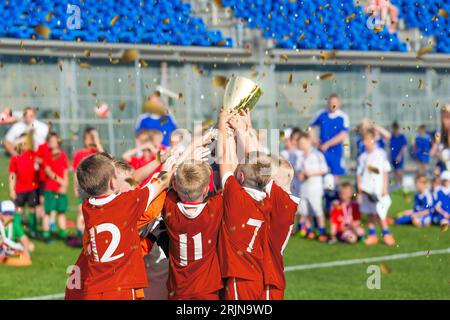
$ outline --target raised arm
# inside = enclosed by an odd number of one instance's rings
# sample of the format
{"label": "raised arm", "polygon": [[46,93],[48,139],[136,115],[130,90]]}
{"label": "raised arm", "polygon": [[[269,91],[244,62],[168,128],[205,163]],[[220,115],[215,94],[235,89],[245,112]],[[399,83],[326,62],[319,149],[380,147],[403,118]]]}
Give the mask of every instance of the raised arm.
{"label": "raised arm", "polygon": [[232,118],[234,114],[226,110],[222,110],[219,115],[218,120],[218,129],[219,133],[218,148],[219,154],[218,158],[219,162],[219,170],[222,178],[226,172],[234,172],[238,164],[238,161],[236,151],[236,145],[235,141],[234,136],[231,131],[228,122]]}

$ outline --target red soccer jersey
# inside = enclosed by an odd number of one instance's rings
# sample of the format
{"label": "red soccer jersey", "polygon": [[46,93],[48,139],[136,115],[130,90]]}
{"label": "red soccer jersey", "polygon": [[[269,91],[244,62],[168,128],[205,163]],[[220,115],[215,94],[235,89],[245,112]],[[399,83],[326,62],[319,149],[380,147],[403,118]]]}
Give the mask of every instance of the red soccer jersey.
{"label": "red soccer jersey", "polygon": [[94,148],[84,148],[79,150],[74,154],[72,166],[72,167],[75,171],[82,160],[90,155],[94,154],[94,153],[98,152],[98,150]]}
{"label": "red soccer jersey", "polygon": [[[68,168],[68,159],[67,155],[64,151],[60,150],[60,151],[57,155],[50,154],[45,158],[43,163],[45,167],[49,167],[52,171],[55,174],[62,179],[64,177],[64,173]],[[49,191],[55,192],[59,192],[61,187],[59,183],[54,179],[48,176],[45,181],[44,190]]]}
{"label": "red soccer jersey", "polygon": [[[124,193],[110,195],[106,197],[92,198],[84,200],[82,207],[85,224],[85,228],[89,238],[88,242],[83,250],[87,254],[86,261],[78,266],[83,274],[82,289],[84,293],[91,293],[108,292],[122,289],[143,288],[148,286],[145,267],[140,245],[140,238],[138,233],[137,222],[139,218],[145,211],[152,196],[151,187],[145,187]],[[83,262],[84,259],[80,257],[79,262]]]}
{"label": "red soccer jersey", "polygon": [[[255,200],[239,183],[233,175],[230,173],[223,177],[224,183],[223,197],[224,205],[224,216],[222,221],[218,247],[219,257],[221,268],[223,278],[238,278],[250,280],[263,280],[263,247],[264,243],[268,241],[266,224],[271,208],[271,204],[267,197],[260,200]],[[254,194],[256,198],[265,196],[265,193],[254,189],[247,190]]]}
{"label": "red soccer jersey", "polygon": [[344,232],[346,225],[351,225],[355,221],[360,220],[360,213],[358,204],[356,202],[352,202],[348,205],[344,205],[341,201],[338,200],[333,202],[330,214],[330,222],[337,226],[337,232]]}
{"label": "red soccer jersey", "polygon": [[299,199],[288,194],[272,180],[267,186],[266,190],[272,205],[272,210],[270,214],[270,220],[268,226],[268,234],[269,238],[268,245],[269,249],[266,251],[265,262],[269,262],[272,264],[266,264],[264,271],[265,278],[264,281],[266,285],[272,285],[284,291],[285,287],[283,252],[289,240],[294,223],[294,219],[298,204]]}
{"label": "red soccer jersey", "polygon": [[18,193],[30,192],[31,191],[37,189],[38,186],[36,182],[37,174],[35,167],[35,151],[25,151],[24,153],[11,157],[9,168],[9,173],[16,173],[16,180],[15,191]]}
{"label": "red soccer jersey", "polygon": [[[169,245],[170,258],[168,288],[170,299],[186,299],[200,297],[204,295],[216,292],[223,287],[217,251],[217,243],[219,228],[223,213],[223,202],[221,193],[211,197],[205,203],[197,204],[189,204],[180,202],[175,192],[172,191],[168,193],[164,207],[163,217],[167,227],[170,240]],[[194,213],[186,212],[188,207],[196,209]]]}
{"label": "red soccer jersey", "polygon": [[40,159],[41,161],[39,168],[38,177],[38,178],[41,183],[45,182],[47,178],[44,168],[45,168],[43,162],[50,154],[51,156],[51,152],[48,146],[47,141],[39,146],[36,152],[36,157]]}

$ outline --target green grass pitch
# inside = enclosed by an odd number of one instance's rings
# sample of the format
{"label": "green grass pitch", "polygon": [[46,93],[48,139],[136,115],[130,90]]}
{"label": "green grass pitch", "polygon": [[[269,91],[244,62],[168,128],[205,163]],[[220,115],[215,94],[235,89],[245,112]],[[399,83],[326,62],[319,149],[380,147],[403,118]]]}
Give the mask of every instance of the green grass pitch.
{"label": "green grass pitch", "polygon": [[[368,265],[363,263],[344,266],[338,266],[315,269],[292,271],[286,273],[287,286],[286,299],[450,299],[450,254],[443,254],[408,258],[400,260],[382,262],[385,272],[381,274],[381,289],[368,289],[366,283],[369,276],[367,269]],[[325,262],[382,256],[421,251],[450,248],[450,232],[442,232],[437,226],[426,229],[417,229],[411,226],[392,226],[392,230],[398,244],[394,247],[390,248],[381,244],[371,247],[367,247],[360,243],[352,246],[342,244],[330,245],[292,237],[285,252],[285,266],[302,265]],[[0,299],[13,299],[64,293],[67,267],[75,262],[79,253],[79,249],[68,248],[60,240],[50,244],[34,241],[37,249],[33,255],[33,266],[24,268],[17,268],[0,265]],[[412,206],[410,197],[405,198],[400,192],[392,194],[393,204],[390,210],[391,215]],[[8,199],[7,174],[8,159],[0,158],[0,165],[2,169],[0,173],[0,199]],[[69,219],[74,219],[76,212],[76,202],[70,191],[70,206]],[[380,265],[381,261],[372,264]]]}

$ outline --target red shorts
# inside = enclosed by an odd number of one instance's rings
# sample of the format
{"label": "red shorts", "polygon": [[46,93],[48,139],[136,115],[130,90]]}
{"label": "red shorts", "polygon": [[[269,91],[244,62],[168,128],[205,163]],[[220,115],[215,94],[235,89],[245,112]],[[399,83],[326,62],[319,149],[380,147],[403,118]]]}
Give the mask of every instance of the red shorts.
{"label": "red shorts", "polygon": [[224,300],[262,300],[264,295],[264,287],[262,279],[260,280],[249,280],[238,278],[228,278],[226,282],[224,293]]}
{"label": "red shorts", "polygon": [[264,300],[284,300],[284,290],[278,288],[273,286],[266,286],[265,290],[264,291]]}
{"label": "red shorts", "polygon": [[219,300],[219,293],[217,290],[217,292],[205,294],[201,294],[187,297],[179,296],[169,296],[169,300]]}
{"label": "red shorts", "polygon": [[144,297],[143,293],[143,289],[125,289],[121,290],[116,290],[107,292],[93,293],[87,293],[80,290],[66,290],[66,295],[65,299],[68,300],[140,300]]}

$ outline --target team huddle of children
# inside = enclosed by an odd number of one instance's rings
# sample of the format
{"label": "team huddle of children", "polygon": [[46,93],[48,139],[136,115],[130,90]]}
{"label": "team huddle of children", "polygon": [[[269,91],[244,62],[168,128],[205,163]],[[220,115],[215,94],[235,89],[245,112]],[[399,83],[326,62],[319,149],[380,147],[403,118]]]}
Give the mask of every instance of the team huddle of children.
{"label": "team huddle of children", "polygon": [[[76,172],[79,190],[83,198],[82,210],[85,223],[85,233],[83,237],[83,250],[78,259],[67,284],[66,299],[137,299],[143,297],[144,288],[153,286],[147,281],[144,256],[159,239],[155,221],[164,222],[169,238],[168,246],[169,268],[166,299],[283,299],[285,285],[283,259],[282,255],[292,231],[299,199],[290,195],[290,186],[294,171],[288,161],[261,152],[255,131],[252,127],[249,113],[223,111],[219,114],[216,137],[210,130],[183,147],[176,146],[159,153],[158,157],[135,171],[122,161],[117,160],[105,153],[96,153],[86,158],[79,164]],[[215,145],[215,158],[212,168],[207,161],[212,158],[208,146]],[[154,173],[159,165],[162,170]]]}

